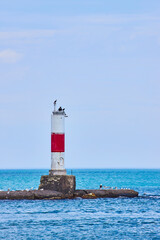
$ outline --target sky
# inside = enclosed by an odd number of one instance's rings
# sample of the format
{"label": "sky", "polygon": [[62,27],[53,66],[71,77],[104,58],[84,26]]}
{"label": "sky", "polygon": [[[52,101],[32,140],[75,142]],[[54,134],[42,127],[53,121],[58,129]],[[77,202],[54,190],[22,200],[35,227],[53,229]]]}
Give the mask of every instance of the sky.
{"label": "sky", "polygon": [[0,0],[0,7],[0,150],[0,169],[37,168],[44,168],[49,169],[51,164],[50,155],[50,123],[54,100],[57,99],[57,104],[65,108],[68,116],[65,120],[66,133],[66,143],[65,164],[66,168],[160,168],[160,0],[136,0],[132,1],[124,0],[44,0],[13,0]]}

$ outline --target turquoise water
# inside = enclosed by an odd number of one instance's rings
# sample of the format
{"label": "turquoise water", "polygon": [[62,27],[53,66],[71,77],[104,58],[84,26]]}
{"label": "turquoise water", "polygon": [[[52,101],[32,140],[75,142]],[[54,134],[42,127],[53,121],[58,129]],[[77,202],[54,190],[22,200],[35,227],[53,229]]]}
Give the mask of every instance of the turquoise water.
{"label": "turquoise water", "polygon": [[[160,239],[160,170],[126,170],[128,169],[115,170],[111,169],[101,170],[75,169],[72,172],[76,177],[77,185],[77,189],[87,188],[89,189],[98,188],[100,184],[107,186],[122,188],[132,188],[140,192],[140,196],[137,198],[130,199],[128,198],[106,199],[95,199],[55,200],[18,200],[10,201],[8,200],[0,201],[0,239],[88,239]],[[48,174],[48,170],[0,170],[0,190],[6,190],[9,188],[12,190],[38,188],[41,175]],[[69,175],[71,170],[68,170]]]}

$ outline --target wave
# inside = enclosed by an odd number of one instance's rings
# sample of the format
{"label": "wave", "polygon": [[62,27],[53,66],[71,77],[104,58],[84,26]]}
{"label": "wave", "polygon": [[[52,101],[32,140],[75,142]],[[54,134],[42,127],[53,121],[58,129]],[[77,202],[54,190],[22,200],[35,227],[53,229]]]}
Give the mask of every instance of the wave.
{"label": "wave", "polygon": [[148,194],[150,195],[144,194],[142,195],[140,195],[139,198],[152,199],[160,199],[160,195],[152,195]]}

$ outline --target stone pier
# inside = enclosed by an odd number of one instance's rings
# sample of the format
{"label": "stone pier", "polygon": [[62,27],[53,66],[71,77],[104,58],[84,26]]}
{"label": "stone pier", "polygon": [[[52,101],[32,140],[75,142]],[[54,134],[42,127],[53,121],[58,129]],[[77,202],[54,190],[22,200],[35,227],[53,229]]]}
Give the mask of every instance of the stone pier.
{"label": "stone pier", "polygon": [[72,199],[78,198],[87,199],[106,198],[113,198],[124,197],[131,198],[138,197],[138,192],[137,192],[133,190],[126,189],[104,190],[89,190],[85,189],[81,190],[76,190],[74,193],[70,194],[66,194],[61,192],[50,190],[44,190],[40,189],[42,190],[29,190],[9,191],[0,191],[0,200],[21,200],[25,199],[30,200],[40,200],[44,199],[45,200]]}

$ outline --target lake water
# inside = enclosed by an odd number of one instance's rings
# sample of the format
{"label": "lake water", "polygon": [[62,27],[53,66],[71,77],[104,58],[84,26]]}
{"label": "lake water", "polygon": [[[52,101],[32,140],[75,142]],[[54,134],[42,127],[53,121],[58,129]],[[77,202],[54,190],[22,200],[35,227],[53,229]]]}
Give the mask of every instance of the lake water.
{"label": "lake water", "polygon": [[[100,184],[107,186],[122,188],[131,188],[139,192],[139,197],[131,199],[127,198],[107,199],[86,199],[64,200],[0,200],[0,239],[71,239],[149,239],[160,239],[160,170],[153,170],[103,169],[77,169],[75,170],[67,170],[68,174],[72,174],[76,176],[76,181],[77,189],[98,189]],[[39,184],[41,175],[48,174],[48,170],[0,170],[0,190],[9,190],[31,189],[37,189]]]}

